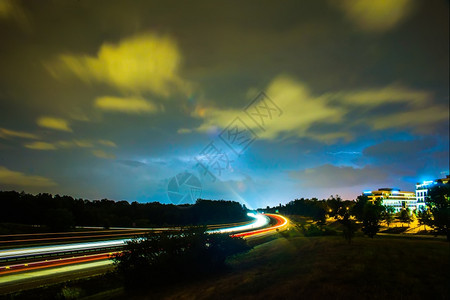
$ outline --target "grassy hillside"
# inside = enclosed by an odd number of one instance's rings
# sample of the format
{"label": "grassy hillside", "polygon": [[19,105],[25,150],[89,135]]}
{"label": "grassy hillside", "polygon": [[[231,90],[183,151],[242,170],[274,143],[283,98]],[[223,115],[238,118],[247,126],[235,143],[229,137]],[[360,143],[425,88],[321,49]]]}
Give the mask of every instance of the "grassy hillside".
{"label": "grassy hillside", "polygon": [[412,239],[385,237],[377,237],[373,239],[362,237],[355,238],[351,245],[347,244],[342,237],[303,237],[296,235],[288,237],[280,234],[279,238],[257,246],[251,251],[230,260],[231,270],[226,273],[209,279],[175,288],[158,293],[148,292],[144,297],[195,299],[237,298],[292,299],[323,299],[327,298],[338,299],[424,299],[449,299],[450,295],[447,285],[449,278],[449,244],[443,241],[426,239]]}

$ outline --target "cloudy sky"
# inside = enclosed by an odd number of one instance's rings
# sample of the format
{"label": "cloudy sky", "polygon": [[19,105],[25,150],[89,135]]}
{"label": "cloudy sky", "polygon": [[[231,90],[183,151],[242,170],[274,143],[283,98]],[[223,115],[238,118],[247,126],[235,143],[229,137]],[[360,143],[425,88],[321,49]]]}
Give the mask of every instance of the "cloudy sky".
{"label": "cloudy sky", "polygon": [[333,193],[352,200],[364,190],[390,186],[413,191],[415,182],[445,176],[449,171],[449,1],[420,1],[406,0],[384,1],[346,0],[309,1],[38,1],[0,0],[0,189],[64,194],[91,199],[174,202],[181,200],[168,195],[168,186],[173,195],[199,195],[198,186],[203,198],[237,200],[254,207],[278,204],[302,197],[326,198]]}

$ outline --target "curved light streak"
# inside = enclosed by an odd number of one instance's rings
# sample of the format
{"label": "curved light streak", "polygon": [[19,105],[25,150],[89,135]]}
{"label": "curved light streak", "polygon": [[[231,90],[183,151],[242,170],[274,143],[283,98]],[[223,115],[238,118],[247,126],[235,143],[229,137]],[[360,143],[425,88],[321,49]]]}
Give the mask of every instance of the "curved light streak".
{"label": "curved light streak", "polygon": [[245,237],[255,235],[266,232],[276,230],[285,226],[288,224],[288,219],[281,215],[275,214],[265,214],[275,219],[276,219],[277,223],[275,225],[268,228],[260,229],[252,231],[234,234],[233,237]]}
{"label": "curved light streak", "polygon": [[260,228],[265,226],[269,224],[269,219],[266,215],[252,213],[248,213],[247,215],[255,219],[255,221],[249,224],[231,227],[206,231],[209,233],[230,233],[244,231]]}
{"label": "curved light streak", "polygon": [[19,257],[36,255],[45,254],[65,252],[69,251],[88,250],[101,248],[121,246],[126,245],[124,244],[131,239],[120,239],[118,240],[102,241],[94,242],[80,243],[68,244],[64,244],[52,246],[44,246],[24,248],[19,248],[7,250],[0,250],[0,259],[3,259]]}
{"label": "curved light streak", "polygon": [[[62,253],[72,251],[76,251],[97,249],[123,246],[132,239],[128,238],[126,239],[122,239],[103,241],[89,242],[42,246],[10,249],[6,250],[0,250],[0,259],[8,259],[38,255],[58,253]],[[252,223],[243,225],[206,231],[209,233],[230,233],[246,231],[263,227],[269,224],[269,218],[261,214],[249,213],[247,215],[255,219]]]}

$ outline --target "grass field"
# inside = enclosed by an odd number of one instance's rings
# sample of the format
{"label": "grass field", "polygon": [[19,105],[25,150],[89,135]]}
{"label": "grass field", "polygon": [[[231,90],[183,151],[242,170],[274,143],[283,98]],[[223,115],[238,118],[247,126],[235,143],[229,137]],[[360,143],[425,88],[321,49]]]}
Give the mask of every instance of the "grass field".
{"label": "grass field", "polygon": [[429,239],[410,239],[399,237],[376,237],[372,239],[365,237],[356,237],[350,246],[341,236],[325,237],[303,237],[296,234],[282,235],[278,238],[257,246],[249,252],[229,260],[230,268],[225,274],[218,274],[211,278],[180,286],[176,284],[177,278],[169,289],[157,293],[147,292],[136,297],[136,299],[146,298],[151,299],[163,298],[184,299],[234,299],[238,298],[281,299],[449,299],[450,268],[449,263],[450,250],[448,242]]}

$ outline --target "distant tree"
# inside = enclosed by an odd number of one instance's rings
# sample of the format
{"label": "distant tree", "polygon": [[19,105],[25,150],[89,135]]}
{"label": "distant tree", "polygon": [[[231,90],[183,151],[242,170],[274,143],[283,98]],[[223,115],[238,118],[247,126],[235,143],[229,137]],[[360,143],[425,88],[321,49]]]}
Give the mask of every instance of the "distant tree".
{"label": "distant tree", "polygon": [[45,224],[48,225],[51,231],[67,231],[71,229],[71,228],[74,224],[73,216],[71,212],[69,210],[61,208],[57,208],[55,209],[51,209],[47,210],[46,216],[46,220]]}
{"label": "distant tree", "polygon": [[418,210],[417,215],[418,221],[420,226],[424,225],[424,230],[426,230],[426,225],[432,226],[432,215],[430,210],[425,208],[425,209],[423,208]]}
{"label": "distant tree", "polygon": [[390,206],[385,206],[385,208],[383,212],[382,213],[382,218],[386,223],[388,226],[389,228],[390,224],[394,221],[394,215],[395,211],[394,207]]}
{"label": "distant tree", "polygon": [[324,201],[314,201],[312,216],[313,220],[320,224],[325,224],[326,219],[327,215],[327,210],[326,205]]}
{"label": "distant tree", "polygon": [[408,228],[412,220],[412,216],[410,212],[409,208],[404,208],[406,209],[401,209],[397,217],[400,222],[402,222],[402,227],[403,225],[403,223],[408,223]]}
{"label": "distant tree", "polygon": [[381,204],[381,200],[378,200],[373,203],[367,202],[364,206],[362,220],[363,218],[363,224],[362,231],[368,236],[372,238],[376,235],[379,230],[380,225],[379,224],[381,219],[381,215],[384,209],[384,208]]}
{"label": "distant tree", "polygon": [[351,210],[352,215],[354,215],[358,221],[363,221],[364,214],[364,210],[367,203],[369,203],[369,198],[365,195],[361,195],[357,197],[356,201]]}
{"label": "distant tree", "polygon": [[355,221],[350,218],[350,214],[349,213],[345,213],[347,214],[344,214],[343,218],[338,221],[343,225],[344,229],[343,230],[343,235],[344,237],[348,242],[350,244],[352,239],[354,236],[357,229],[357,226]]}
{"label": "distant tree", "polygon": [[[60,231],[69,230],[73,225],[90,226],[101,226],[105,228],[112,226],[124,227],[139,226],[149,227],[154,226],[217,224],[248,221],[247,211],[240,203],[232,201],[224,201],[200,200],[193,205],[182,205],[162,204],[157,202],[145,203],[107,200],[109,199],[94,200],[75,199],[69,196],[52,195],[45,193],[35,195],[13,191],[7,192],[0,191],[0,223],[12,223],[28,225],[47,225],[52,231]],[[21,233],[30,232],[34,229],[24,226]]]}
{"label": "distant tree", "polygon": [[429,189],[427,197],[425,199],[426,204],[430,208],[432,216],[431,225],[436,229],[438,234],[443,234],[447,236],[447,240],[450,241],[450,181],[444,184],[440,179],[434,186]]}
{"label": "distant tree", "polygon": [[338,219],[339,212],[340,212],[343,205],[342,200],[342,198],[338,195],[335,196],[331,195],[326,201],[327,207],[328,209],[327,214],[331,217]]}

